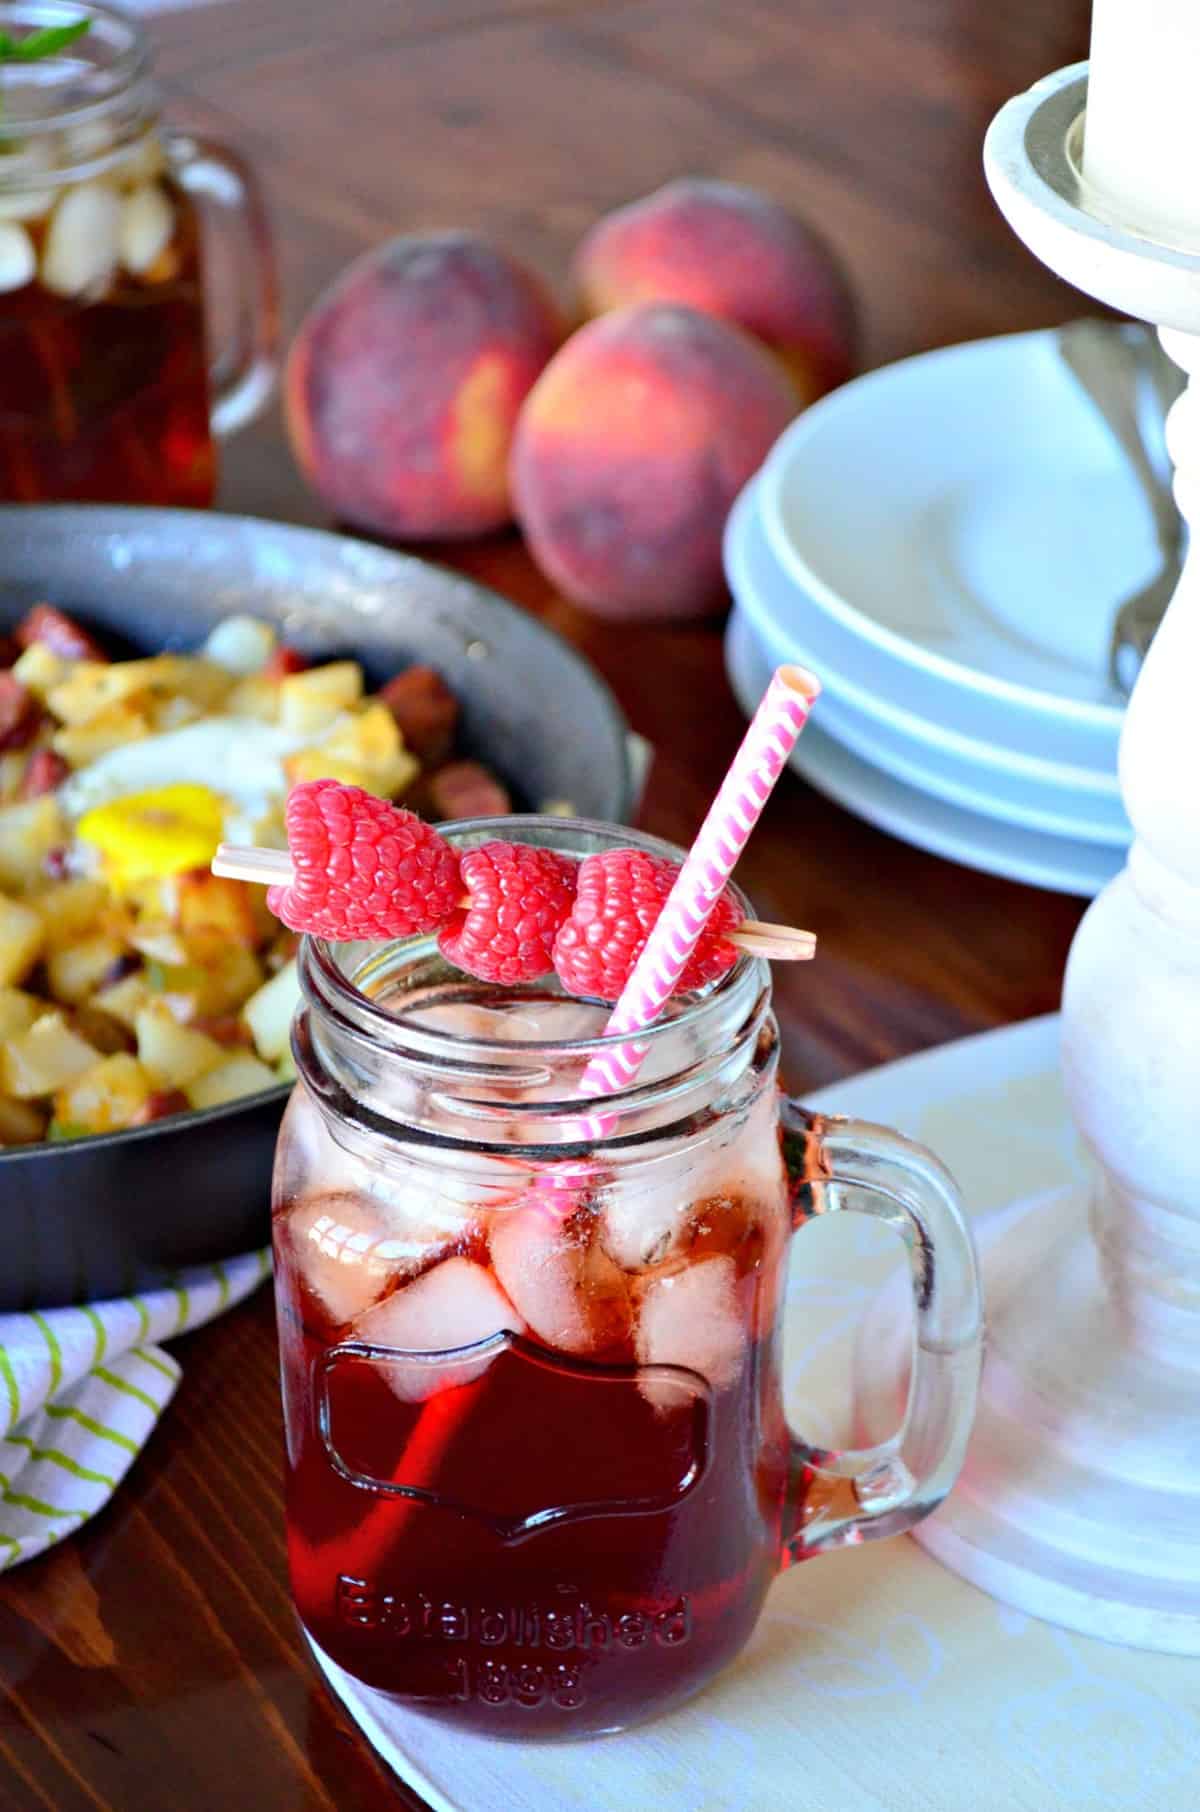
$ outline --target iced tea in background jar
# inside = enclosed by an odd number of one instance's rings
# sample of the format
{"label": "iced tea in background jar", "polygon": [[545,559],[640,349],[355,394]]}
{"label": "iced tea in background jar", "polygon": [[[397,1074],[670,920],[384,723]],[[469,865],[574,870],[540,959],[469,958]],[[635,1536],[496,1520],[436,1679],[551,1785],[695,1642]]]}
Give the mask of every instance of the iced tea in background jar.
{"label": "iced tea in background jar", "polygon": [[[0,502],[62,501],[208,505],[215,491],[214,438],[248,421],[270,393],[275,371],[276,317],[274,274],[264,217],[253,182],[239,160],[222,148],[163,130],[149,73],[147,44],[135,22],[103,6],[56,0],[0,0],[0,31],[9,48],[0,65]],[[231,237],[238,275],[234,346],[217,349],[206,330],[198,199]],[[86,19],[87,32],[31,60],[12,53],[36,33],[59,33]]]}
{"label": "iced tea in background jar", "polygon": [[[612,1136],[581,1146],[578,1086],[609,1011],[562,995],[554,981],[502,988],[449,969],[430,936],[384,947],[303,941],[300,962],[305,1001],[293,1040],[300,1079],[282,1127],[275,1172],[274,1241],[287,1451],[287,1521],[292,1590],[305,1633],[330,1682],[367,1726],[398,1736],[395,1713],[412,1708],[497,1737],[567,1739],[618,1730],[688,1699],[748,1641],[774,1574],[799,1560],[909,1528],[940,1503],[958,1471],[971,1421],[981,1354],[981,1310],[972,1251],[952,1185],[931,1155],[881,1127],[815,1118],[777,1092],[778,1042],[766,965],[747,959],[702,993],[671,1000],[634,1084],[603,1101]],[[894,1440],[867,1452],[830,1452],[807,1444],[785,1421],[781,1384],[781,1303],[791,1232],[819,1214],[847,1209],[884,1219],[910,1248],[917,1334],[908,1413]],[[446,828],[459,847],[501,836],[575,855],[633,844],[662,856],[679,854],[629,831],[572,821],[515,818]]]}

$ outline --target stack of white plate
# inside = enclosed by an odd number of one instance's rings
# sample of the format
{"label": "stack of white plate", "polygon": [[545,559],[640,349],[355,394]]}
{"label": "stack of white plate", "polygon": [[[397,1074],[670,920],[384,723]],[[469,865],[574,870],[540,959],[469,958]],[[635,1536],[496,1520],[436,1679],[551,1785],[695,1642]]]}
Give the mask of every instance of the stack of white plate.
{"label": "stack of white plate", "polygon": [[1107,429],[1057,355],[1053,333],[1039,332],[961,345],[902,362],[855,381],[806,411],[784,435],[733,511],[726,534],[726,568],[736,603],[726,642],[730,677],[744,707],[752,708],[772,667],[790,659],[812,666],[824,683],[824,696],[796,751],[795,765],[813,784],[861,816],[914,844],[984,870],[1062,891],[1091,896],[1120,869],[1130,836],[1115,777],[1123,705],[1107,679],[1109,632],[1118,604],[1157,574],[1159,558],[1149,512]]}

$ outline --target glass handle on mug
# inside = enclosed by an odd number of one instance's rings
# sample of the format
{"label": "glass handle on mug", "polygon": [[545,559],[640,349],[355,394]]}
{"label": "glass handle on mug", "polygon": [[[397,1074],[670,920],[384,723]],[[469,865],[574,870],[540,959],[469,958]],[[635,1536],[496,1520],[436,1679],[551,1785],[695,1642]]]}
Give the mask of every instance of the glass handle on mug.
{"label": "glass handle on mug", "polygon": [[865,1122],[813,1115],[796,1102],[783,1102],[782,1119],[797,1231],[820,1214],[865,1213],[897,1232],[907,1248],[915,1324],[907,1402],[898,1430],[874,1447],[836,1451],[814,1448],[792,1434],[793,1477],[802,1479],[797,1523],[786,1539],[784,1562],[902,1532],[919,1522],[942,1502],[961,1467],[974,1415],[983,1351],[983,1309],[974,1249],[954,1181],[932,1153],[891,1130]]}
{"label": "glass handle on mug", "polygon": [[279,329],[279,290],[271,234],[258,182],[244,160],[228,148],[189,134],[166,134],[166,149],[174,173],[181,186],[224,220],[233,332],[210,363],[211,423],[213,435],[225,439],[257,416],[273,391],[278,369]]}

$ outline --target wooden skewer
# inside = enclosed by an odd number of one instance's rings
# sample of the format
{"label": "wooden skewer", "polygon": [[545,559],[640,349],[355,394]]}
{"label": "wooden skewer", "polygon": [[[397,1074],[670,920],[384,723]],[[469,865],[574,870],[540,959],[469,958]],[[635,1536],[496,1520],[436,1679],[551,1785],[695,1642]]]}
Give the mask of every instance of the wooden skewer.
{"label": "wooden skewer", "polygon": [[725,934],[728,941],[747,953],[775,960],[809,960],[816,954],[816,935],[809,931],[777,924],[746,919],[733,932]]}
{"label": "wooden skewer", "polygon": [[265,885],[289,885],[294,877],[293,864],[289,852],[272,849],[220,844],[212,860],[211,868],[214,875]]}
{"label": "wooden skewer", "polygon": [[[213,875],[269,886],[290,884],[295,873],[289,852],[265,848],[241,847],[221,844],[211,863]],[[745,953],[777,961],[801,961],[811,959],[815,953],[816,939],[813,933],[798,928],[747,919],[728,936],[729,941]]]}

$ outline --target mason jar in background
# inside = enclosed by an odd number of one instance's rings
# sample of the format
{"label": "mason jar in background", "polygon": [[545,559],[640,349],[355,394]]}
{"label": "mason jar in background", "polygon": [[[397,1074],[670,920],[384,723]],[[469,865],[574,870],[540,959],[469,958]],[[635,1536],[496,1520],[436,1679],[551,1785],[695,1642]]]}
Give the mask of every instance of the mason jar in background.
{"label": "mason jar in background", "polygon": [[[243,426],[265,403],[275,380],[278,327],[275,271],[265,217],[255,183],[240,159],[221,147],[163,129],[144,35],[137,23],[102,5],[55,0],[0,0],[0,32],[17,44],[31,33],[88,20],[87,32],[45,59],[0,61],[0,501],[60,501],[208,505],[217,481],[214,439]],[[201,211],[213,217],[228,237],[238,296],[227,346],[210,345],[202,280]]]}

